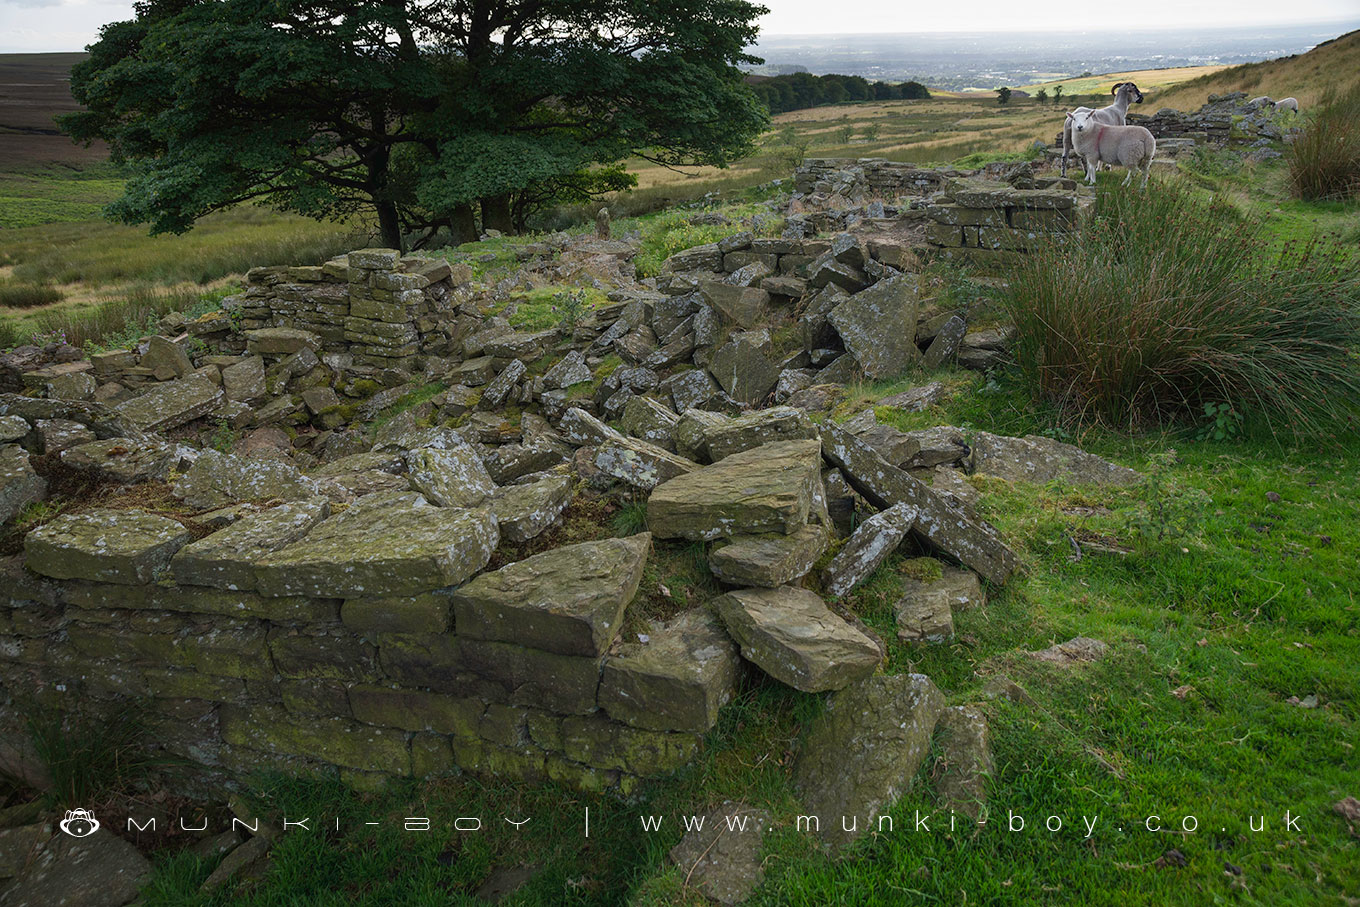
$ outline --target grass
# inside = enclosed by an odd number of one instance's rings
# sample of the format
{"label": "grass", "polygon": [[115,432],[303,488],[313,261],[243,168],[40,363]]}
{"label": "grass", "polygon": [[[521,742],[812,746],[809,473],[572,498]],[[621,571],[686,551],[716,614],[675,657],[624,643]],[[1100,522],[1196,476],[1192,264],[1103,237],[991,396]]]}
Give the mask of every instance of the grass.
{"label": "grass", "polygon": [[163,289],[144,284],[133,286],[124,292],[102,295],[87,304],[76,306],[59,306],[33,310],[8,322],[0,322],[0,328],[10,326],[15,331],[9,344],[0,337],[0,348],[22,342],[37,343],[59,340],[92,350],[128,348],[142,337],[155,332],[157,322],[169,312],[178,311],[191,318],[219,308],[221,300],[235,288],[225,287],[207,292],[185,286]]}
{"label": "grass", "polygon": [[1101,195],[1096,216],[1071,241],[1026,258],[1002,293],[1002,301],[1017,326],[1015,355],[1035,393],[1057,402],[1077,416],[1125,426],[1168,424],[1201,414],[1207,404],[1225,404],[1266,419],[1275,430],[1300,433],[1353,418],[1360,385],[1352,352],[1360,338],[1360,284],[1344,255],[1311,243],[1271,255],[1260,224],[1237,216],[1228,206],[1204,204],[1172,186],[1152,186],[1145,192],[1108,189]]}
{"label": "grass", "polygon": [[50,286],[41,284],[0,282],[0,308],[23,309],[49,305],[62,299],[63,295],[60,291]]}
{"label": "grass", "polygon": [[1294,192],[1298,197],[1310,201],[1339,199],[1346,200],[1360,197],[1360,81],[1342,94],[1325,97],[1323,106],[1312,116],[1302,132],[1288,148],[1290,176]]}
{"label": "grass", "polygon": [[251,267],[275,264],[314,264],[367,243],[363,229],[282,215],[259,208],[241,208],[204,218],[195,229],[181,236],[148,236],[144,228],[97,222],[63,223],[0,231],[0,264],[12,265],[15,279],[40,282],[104,285],[130,281],[206,283],[230,274],[242,274]]}
{"label": "grass", "polygon": [[121,792],[154,776],[162,777],[166,768],[181,764],[180,760],[150,753],[145,717],[138,705],[122,704],[98,711],[88,706],[65,713],[31,708],[27,728],[34,753],[51,781],[46,798],[52,805],[70,808],[94,804],[112,793]]}

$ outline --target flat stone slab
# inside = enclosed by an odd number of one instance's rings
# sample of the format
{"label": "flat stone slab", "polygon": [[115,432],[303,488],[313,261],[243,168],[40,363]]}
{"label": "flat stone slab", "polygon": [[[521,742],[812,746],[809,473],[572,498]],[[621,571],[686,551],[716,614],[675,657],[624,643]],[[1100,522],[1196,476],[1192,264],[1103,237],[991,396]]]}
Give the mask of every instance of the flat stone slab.
{"label": "flat stone slab", "polygon": [[916,275],[902,274],[883,280],[856,294],[832,310],[828,317],[844,341],[846,349],[854,355],[869,378],[877,380],[895,377],[921,362],[923,356],[915,344],[919,303],[919,287]]}
{"label": "flat stone slab", "polygon": [[658,446],[636,438],[621,437],[604,441],[596,450],[594,465],[602,473],[637,488],[651,490],[661,483],[701,468],[698,464]]}
{"label": "flat stone slab", "polygon": [[873,640],[829,610],[821,598],[808,590],[786,586],[776,589],[747,589],[730,592],[714,600],[713,605],[731,635],[740,643],[743,656],[779,681],[805,692],[818,692],[841,689],[871,674],[879,664],[882,654]]}
{"label": "flat stone slab", "polygon": [[807,574],[829,546],[830,539],[827,529],[820,525],[807,525],[788,535],[738,536],[728,545],[713,550],[709,557],[710,570],[722,583],[737,586],[774,588],[795,582]]}
{"label": "flat stone slab", "polygon": [[83,443],[62,451],[61,460],[67,466],[90,473],[98,479],[123,484],[134,484],[167,478],[175,459],[175,452],[171,446],[155,439],[137,440],[126,438],[112,438]]}
{"label": "flat stone slab", "polygon": [[985,806],[987,779],[994,771],[988,722],[981,709],[973,704],[945,708],[935,731],[940,753],[935,782],[935,791],[948,808],[977,820]]}
{"label": "flat stone slab", "polygon": [[816,501],[822,497],[818,441],[809,440],[777,442],[732,455],[720,462],[659,484],[648,500],[648,526],[657,537],[702,540],[770,532],[788,534],[806,524]]}
{"label": "flat stone slab", "polygon": [[165,431],[210,414],[225,400],[222,390],[204,375],[195,374],[188,377],[155,385],[140,395],[117,405],[114,410],[142,431]]}
{"label": "flat stone slab", "polygon": [[46,498],[47,486],[46,480],[39,476],[31,465],[27,451],[17,445],[10,444],[0,447],[0,523],[10,522],[24,507]]}
{"label": "flat stone slab", "polygon": [[810,814],[817,816],[821,841],[836,849],[877,828],[875,820],[908,789],[930,749],[932,734],[946,701],[928,677],[918,674],[872,676],[832,696],[823,713],[810,725],[799,744],[793,771],[793,788]]}
{"label": "flat stone slab", "polygon": [[598,697],[599,705],[615,720],[650,730],[705,733],[716,723],[720,709],[733,695],[741,666],[737,647],[707,609],[690,610],[653,629],[644,641],[627,641],[605,662]]}
{"label": "flat stone slab", "polygon": [[736,905],[745,902],[763,880],[762,846],[764,831],[771,827],[773,819],[768,811],[732,801],[726,801],[697,821],[668,855],[685,877],[687,887],[692,887],[710,900],[723,905]]}
{"label": "flat stone slab", "polygon": [[1016,556],[991,527],[969,517],[917,479],[890,464],[852,434],[839,426],[828,424],[821,427],[823,451],[828,462],[841,468],[853,487],[871,503],[884,509],[898,503],[907,503],[917,507],[918,515],[912,531],[931,545],[977,572],[984,578],[999,585],[1005,582],[1019,565]]}
{"label": "flat stone slab", "polygon": [[977,432],[972,436],[968,464],[972,472],[1012,481],[1043,483],[1058,480],[1069,483],[1121,486],[1133,485],[1142,481],[1142,476],[1132,469],[1112,463],[1072,445],[1035,435],[1019,438]]}
{"label": "flat stone slab", "polygon": [[192,534],[175,520],[138,511],[100,510],[60,516],[28,534],[24,541],[26,566],[35,573],[58,579],[78,579],[129,585],[149,584],[168,567],[172,556],[192,539]]}
{"label": "flat stone slab", "polygon": [[193,465],[175,485],[174,494],[189,506],[202,510],[219,508],[235,502],[281,499],[287,501],[304,500],[319,496],[320,488],[316,481],[305,476],[291,465],[277,460],[242,457],[234,454],[224,454],[214,450],[202,450]]}
{"label": "flat stone slab", "polygon": [[722,388],[737,401],[754,405],[762,402],[776,387],[779,375],[779,368],[767,358],[757,345],[743,338],[725,344],[715,352],[709,366],[709,370]]}
{"label": "flat stone slab", "polygon": [[446,507],[473,507],[482,503],[495,492],[496,486],[478,453],[466,443],[446,448],[422,448],[408,451],[405,458],[410,485],[432,503]]}
{"label": "flat stone slab", "polygon": [[322,341],[320,336],[304,330],[280,327],[272,327],[246,331],[247,352],[251,354],[268,355],[279,357],[293,354],[305,349],[316,351],[321,349]]}
{"label": "flat stone slab", "polygon": [[588,542],[553,549],[480,576],[455,591],[452,596],[456,632],[463,637],[513,643],[562,655],[596,656],[604,653],[617,633],[625,610],[635,596],[651,546],[651,534],[644,533],[627,538]]}
{"label": "flat stone slab", "polygon": [[303,595],[324,598],[351,598],[419,593],[463,582],[486,565],[500,538],[494,516],[487,510],[463,510],[431,506],[417,495],[396,495],[384,505],[356,506],[319,524],[307,537],[263,558],[256,566],[257,589],[266,596]]}
{"label": "flat stone slab", "polygon": [[804,411],[788,406],[778,406],[718,422],[704,433],[709,458],[716,462],[736,453],[758,447],[770,442],[814,439],[818,437],[816,428]]}
{"label": "flat stone slab", "polygon": [[536,537],[553,525],[573,500],[573,478],[567,475],[548,477],[529,484],[504,487],[497,490],[488,506],[497,518],[503,540],[519,544]]}
{"label": "flat stone slab", "polygon": [[834,596],[843,596],[874,572],[898,546],[915,523],[918,515],[917,507],[907,504],[897,504],[862,522],[824,570],[825,591]]}
{"label": "flat stone slab", "polygon": [[255,589],[255,563],[263,557],[300,539],[330,514],[329,503],[324,497],[314,500],[283,504],[246,518],[182,548],[171,561],[171,568],[177,582],[184,585],[208,586],[236,591]]}
{"label": "flat stone slab", "polygon": [[920,579],[905,577],[902,581],[902,595],[894,606],[898,638],[907,642],[942,642],[952,637],[954,632],[953,613],[985,604],[985,593],[976,575],[967,570],[962,570],[946,564],[939,564],[941,575],[936,579]]}

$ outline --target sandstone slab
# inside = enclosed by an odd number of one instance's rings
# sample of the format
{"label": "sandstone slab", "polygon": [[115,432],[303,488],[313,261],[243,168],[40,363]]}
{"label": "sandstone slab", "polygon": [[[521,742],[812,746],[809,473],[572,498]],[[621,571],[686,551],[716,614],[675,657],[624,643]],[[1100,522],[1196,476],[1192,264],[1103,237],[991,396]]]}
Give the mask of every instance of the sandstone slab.
{"label": "sandstone slab", "polygon": [[669,853],[669,858],[684,875],[687,887],[692,887],[709,900],[726,906],[744,903],[763,880],[762,846],[764,833],[773,823],[769,811],[730,801],[725,801],[695,824]]}
{"label": "sandstone slab", "polygon": [[193,465],[175,485],[174,494],[189,506],[202,510],[219,508],[235,502],[280,499],[287,501],[304,500],[315,497],[321,492],[316,481],[303,475],[295,468],[281,461],[270,459],[253,459],[211,450],[202,450]]}
{"label": "sandstone slab", "polygon": [[596,450],[594,466],[602,473],[637,488],[649,490],[664,482],[689,473],[700,468],[698,464],[648,442],[635,438],[623,437],[604,441]]}
{"label": "sandstone slab", "polygon": [[587,542],[553,549],[480,576],[455,591],[452,596],[455,625],[460,636],[513,643],[563,655],[600,656],[617,634],[625,609],[635,596],[651,546],[651,535],[644,533],[629,538]]}
{"label": "sandstone slab", "polygon": [[300,539],[329,515],[329,503],[324,497],[312,500],[283,504],[242,519],[225,528],[185,546],[172,559],[171,568],[177,582],[186,585],[208,586],[230,590],[252,590],[255,585],[255,562],[268,554]]}
{"label": "sandstone slab", "polygon": [[111,438],[77,445],[61,452],[61,460],[65,465],[91,474],[99,480],[131,485],[167,478],[176,458],[174,448],[158,440],[151,439],[140,441],[127,438]]}
{"label": "sandstone slab", "polygon": [[816,501],[822,496],[817,440],[776,442],[729,456],[721,462],[672,479],[657,486],[648,502],[648,525],[657,537],[702,540],[770,532],[789,534],[806,523]]}
{"label": "sandstone slab", "polygon": [[1019,438],[996,435],[986,432],[976,432],[972,438],[969,466],[972,472],[1008,480],[1041,483],[1059,480],[1067,483],[1124,486],[1137,484],[1143,477],[1134,470],[1112,463],[1072,445],[1035,435]]}
{"label": "sandstone slab", "polygon": [[932,734],[945,703],[942,695],[928,677],[918,674],[872,676],[832,696],[823,714],[810,725],[799,745],[793,772],[793,786],[809,813],[818,817],[821,840],[834,848],[849,844],[863,834],[876,829],[875,820],[908,789],[930,749]]}
{"label": "sandstone slab", "polygon": [[445,507],[464,508],[478,506],[494,493],[496,488],[482,460],[470,445],[462,444],[442,449],[424,448],[408,451],[405,457],[408,479],[412,487],[432,503]]}
{"label": "sandstone slab", "polygon": [[991,583],[1003,584],[1019,565],[1016,556],[991,526],[968,517],[923,483],[885,461],[859,439],[839,426],[825,425],[822,430],[823,450],[828,461],[841,468],[853,487],[875,506],[886,508],[899,503],[909,503],[919,510],[913,532],[935,547],[977,572]]}
{"label": "sandstone slab", "polygon": [[724,583],[735,586],[773,588],[795,583],[808,573],[826,550],[830,541],[828,530],[820,525],[806,525],[788,535],[770,534],[758,536],[736,536],[729,545],[713,549],[709,557],[709,565],[714,576]]}
{"label": "sandstone slab", "polygon": [[431,507],[417,496],[397,496],[385,506],[354,507],[319,524],[307,537],[261,559],[256,567],[257,589],[266,596],[304,595],[325,598],[351,598],[419,593],[463,582],[486,565],[500,538],[494,516],[488,511]]}
{"label": "sandstone slab", "polygon": [[636,727],[662,731],[707,732],[717,721],[719,710],[732,697],[741,666],[736,645],[706,609],[694,609],[650,630],[645,641],[627,641],[605,662],[598,697],[599,705],[614,719]]}
{"label": "sandstone slab", "polygon": [[173,555],[191,540],[192,536],[179,522],[139,511],[91,510],[82,513],[62,515],[26,535],[24,542],[27,567],[36,573],[58,579],[78,579],[130,585],[149,584],[167,568]]}
{"label": "sandstone slab", "polygon": [[115,411],[142,431],[165,431],[210,414],[226,399],[220,388],[204,375],[194,374],[188,377],[155,385],[144,393],[114,407]]}
{"label": "sandstone slab", "polygon": [[777,406],[719,422],[704,432],[709,459],[716,462],[732,454],[773,442],[782,441],[815,439],[818,435],[815,427],[804,411],[788,406]]}
{"label": "sandstone slab", "polygon": [[532,483],[501,488],[496,491],[488,506],[497,519],[502,538],[513,543],[522,543],[536,537],[553,525],[570,504],[573,497],[573,479],[567,475],[547,477]]}
{"label": "sandstone slab", "polygon": [[935,788],[944,806],[977,820],[985,806],[987,781],[994,771],[988,722],[981,709],[973,705],[947,707],[941,715],[936,731],[940,755]]}
{"label": "sandstone slab", "polygon": [[828,593],[837,597],[843,596],[877,569],[887,557],[895,551],[917,520],[918,509],[910,504],[896,504],[866,520],[858,526],[842,548],[827,566],[824,573],[825,588]]}
{"label": "sandstone slab", "polygon": [[898,275],[880,281],[837,306],[828,317],[844,341],[847,350],[854,354],[866,376],[875,380],[895,377],[920,363],[922,356],[915,344],[915,336],[919,303],[919,287],[916,275]]}
{"label": "sandstone slab", "polygon": [[863,633],[830,611],[819,596],[807,590],[787,586],[776,589],[749,589],[730,592],[714,600],[713,604],[731,635],[740,643],[743,656],[779,681],[805,692],[817,692],[841,689],[871,674],[877,668],[882,656],[877,644]]}
{"label": "sandstone slab", "polygon": [[47,481],[37,474],[30,463],[28,453],[18,445],[10,444],[0,447],[0,523],[8,522],[27,506],[45,498],[47,490]]}

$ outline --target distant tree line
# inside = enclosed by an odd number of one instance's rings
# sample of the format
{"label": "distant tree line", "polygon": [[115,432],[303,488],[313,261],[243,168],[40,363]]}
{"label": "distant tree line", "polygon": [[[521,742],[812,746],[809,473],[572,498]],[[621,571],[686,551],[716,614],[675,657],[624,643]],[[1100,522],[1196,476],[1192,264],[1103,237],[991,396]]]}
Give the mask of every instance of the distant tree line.
{"label": "distant tree line", "polygon": [[926,87],[915,81],[893,84],[882,81],[871,82],[860,76],[830,74],[819,76],[803,72],[771,77],[749,77],[748,85],[759,99],[763,101],[772,114],[826,105],[850,102],[910,99],[928,99],[930,95]]}

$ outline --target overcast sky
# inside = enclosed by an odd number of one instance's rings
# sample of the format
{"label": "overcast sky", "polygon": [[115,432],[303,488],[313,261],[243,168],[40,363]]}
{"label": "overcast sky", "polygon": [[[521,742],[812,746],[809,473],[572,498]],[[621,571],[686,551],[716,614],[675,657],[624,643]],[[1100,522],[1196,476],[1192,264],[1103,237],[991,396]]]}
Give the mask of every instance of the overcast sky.
{"label": "overcast sky", "polygon": [[[761,20],[762,31],[767,34],[885,33],[922,31],[1097,30],[1125,27],[1175,27],[1251,25],[1347,20],[1360,16],[1360,0],[1138,0],[1134,2],[1096,2],[1084,5],[1017,2],[1013,0],[970,0],[966,3],[917,3],[888,0],[764,0],[771,12]],[[132,3],[115,0],[0,0],[0,52],[78,51],[96,39],[100,25],[132,16]]]}

